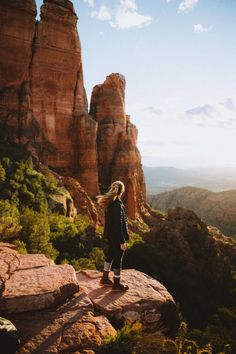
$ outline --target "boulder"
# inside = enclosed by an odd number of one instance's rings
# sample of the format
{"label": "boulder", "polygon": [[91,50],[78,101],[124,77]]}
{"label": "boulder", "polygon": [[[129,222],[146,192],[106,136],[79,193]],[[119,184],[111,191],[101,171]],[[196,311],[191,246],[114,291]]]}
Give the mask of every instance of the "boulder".
{"label": "boulder", "polygon": [[78,292],[70,299],[63,304],[53,309],[46,309],[39,311],[21,313],[8,316],[17,328],[19,332],[21,340],[21,347],[17,353],[20,354],[27,354],[72,353],[95,353],[96,349],[101,343],[103,339],[106,335],[115,335],[116,331],[104,316],[95,316],[92,303],[84,292]]}
{"label": "boulder", "polygon": [[164,286],[156,280],[141,272],[133,269],[126,269],[122,271],[122,281],[129,286],[129,290],[125,292],[118,292],[114,291],[109,287],[102,287],[99,283],[101,276],[101,272],[94,270],[86,270],[77,272],[77,278],[81,287],[86,293],[93,303],[95,308],[111,320],[118,320],[125,323],[141,322],[145,328],[157,329],[161,327],[165,329],[169,333],[174,333],[177,328],[178,322],[176,314],[176,306],[173,298]]}
{"label": "boulder", "polygon": [[79,290],[79,286],[75,274],[74,268],[69,265],[56,265],[44,255],[34,254],[21,255],[12,248],[0,246],[0,274],[1,284],[0,307],[1,313],[13,313],[36,310],[55,306],[59,304]]}

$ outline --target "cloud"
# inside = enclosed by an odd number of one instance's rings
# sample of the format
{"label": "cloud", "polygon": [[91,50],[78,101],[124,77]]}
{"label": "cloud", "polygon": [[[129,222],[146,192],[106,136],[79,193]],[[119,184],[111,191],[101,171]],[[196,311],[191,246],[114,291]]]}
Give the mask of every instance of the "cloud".
{"label": "cloud", "polygon": [[232,112],[236,112],[236,107],[234,102],[232,98],[228,98],[226,101],[221,103],[221,105],[222,105],[230,111]]}
{"label": "cloud", "polygon": [[185,111],[186,114],[191,118],[195,116],[204,116],[211,117],[216,114],[219,115],[219,113],[214,106],[207,104],[203,104],[205,105],[198,106],[196,107]]}
{"label": "cloud", "polygon": [[108,21],[111,26],[119,30],[128,29],[136,27],[142,27],[150,25],[153,20],[151,16],[145,15],[138,12],[137,4],[136,4],[135,0],[119,0],[118,6],[114,8],[109,8],[103,3],[97,11],[92,11],[91,16],[96,18],[102,21]]}
{"label": "cloud", "polygon": [[209,27],[205,27],[201,24],[198,24],[194,25],[194,32],[199,33],[210,32],[212,30],[212,26]]}
{"label": "cloud", "polygon": [[[222,103],[215,106],[208,104],[201,105],[185,111],[186,116],[192,120],[195,124],[201,127],[208,127],[206,128],[212,127],[225,128],[232,127],[230,128],[236,127],[236,118],[233,114],[236,110],[236,108],[232,99],[228,99],[228,100]],[[222,105],[230,111],[227,115],[222,109]]]}
{"label": "cloud", "polygon": [[98,11],[93,11],[91,14],[92,17],[96,17],[98,20],[105,21],[110,20],[112,18],[111,14],[105,4],[101,4],[101,5]]}
{"label": "cloud", "polygon": [[197,4],[199,0],[183,0],[179,5],[179,11],[178,11],[179,13],[184,12],[182,13],[187,13],[193,9],[196,4]]}
{"label": "cloud", "polygon": [[86,2],[90,7],[94,7],[94,0],[83,0],[85,4]]}
{"label": "cloud", "polygon": [[104,36],[104,32],[102,31],[101,31],[98,33],[102,36]]}
{"label": "cloud", "polygon": [[148,112],[154,115],[158,115],[158,116],[162,115],[163,112],[159,109],[153,106],[149,106],[145,108],[144,107],[144,111]]}

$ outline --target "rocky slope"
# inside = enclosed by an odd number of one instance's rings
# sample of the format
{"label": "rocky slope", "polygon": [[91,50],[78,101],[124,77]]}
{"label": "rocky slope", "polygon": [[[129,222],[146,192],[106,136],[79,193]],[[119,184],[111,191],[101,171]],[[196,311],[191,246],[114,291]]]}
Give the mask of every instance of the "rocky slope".
{"label": "rocky slope", "polygon": [[[127,293],[116,293],[105,287],[100,287],[98,281],[102,274],[96,271],[89,271],[76,274],[72,266],[68,265],[56,265],[43,255],[37,254],[20,255],[15,249],[13,245],[0,243],[0,277],[1,281],[0,304],[0,312],[13,322],[18,329],[21,341],[21,347],[18,352],[19,354],[32,353],[84,353],[89,349],[91,354],[96,350],[106,335],[115,335],[116,331],[107,318],[117,318],[126,324],[140,321],[152,328],[157,328],[164,324],[166,329],[172,331],[177,323],[176,314],[176,307],[173,299],[164,286],[142,273],[132,270],[125,270],[125,277],[129,279],[131,290]],[[104,301],[99,304],[98,294]],[[94,306],[99,313],[95,315]]]}
{"label": "rocky slope", "polygon": [[177,206],[181,206],[185,208],[191,209],[196,212],[199,216],[209,224],[217,227],[224,233],[230,235],[236,235],[236,190],[232,190],[221,192],[213,192],[206,189],[193,187],[185,187],[147,197],[152,208],[166,211],[169,208],[173,208]]}
{"label": "rocky slope", "polygon": [[115,179],[122,179],[128,189],[123,201],[127,204],[128,215],[133,218],[148,214],[149,209],[146,203],[145,183],[142,168],[140,155],[136,146],[137,130],[125,112],[125,78],[119,74],[113,74],[107,77],[103,84],[95,86],[92,96],[89,115],[86,92],[84,88],[81,46],[77,30],[77,16],[74,11],[72,2],[68,0],[45,0],[41,8],[40,21],[35,21],[36,13],[35,0],[26,0],[23,6],[20,0],[3,0],[0,4],[0,44],[3,54],[0,59],[0,128],[2,141],[13,141],[25,145],[35,157],[59,174],[77,179],[90,197],[94,197],[100,190],[104,192]]}

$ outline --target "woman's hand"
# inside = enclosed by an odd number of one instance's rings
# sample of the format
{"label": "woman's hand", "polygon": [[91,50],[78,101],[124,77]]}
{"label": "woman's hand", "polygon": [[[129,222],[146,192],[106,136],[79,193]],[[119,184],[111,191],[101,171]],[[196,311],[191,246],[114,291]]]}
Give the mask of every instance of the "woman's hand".
{"label": "woman's hand", "polygon": [[127,249],[126,243],[122,244],[120,244],[120,248],[123,252],[124,251]]}

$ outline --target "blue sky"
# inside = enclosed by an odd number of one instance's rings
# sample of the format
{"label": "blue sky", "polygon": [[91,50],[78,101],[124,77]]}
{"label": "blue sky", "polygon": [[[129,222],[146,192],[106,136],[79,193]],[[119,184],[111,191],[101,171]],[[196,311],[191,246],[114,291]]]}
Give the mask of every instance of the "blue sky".
{"label": "blue sky", "polygon": [[[79,19],[78,24],[79,35],[81,40],[85,85],[89,101],[93,86],[104,81],[106,76],[113,72],[121,72],[126,78],[126,112],[131,115],[131,119],[139,130],[138,143],[144,165],[155,166],[196,167],[227,166],[236,166],[236,48],[235,44],[236,32],[236,0],[74,0],[73,3]],[[37,0],[38,8],[43,1]]]}

